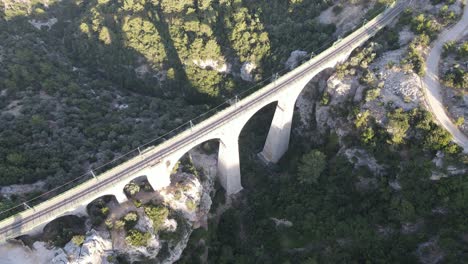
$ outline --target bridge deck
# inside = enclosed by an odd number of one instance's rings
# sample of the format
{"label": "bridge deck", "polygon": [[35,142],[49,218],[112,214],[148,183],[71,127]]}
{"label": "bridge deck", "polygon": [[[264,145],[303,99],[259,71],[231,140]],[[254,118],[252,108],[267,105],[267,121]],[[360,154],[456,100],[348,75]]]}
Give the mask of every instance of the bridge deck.
{"label": "bridge deck", "polygon": [[315,57],[271,83],[253,93],[244,99],[203,121],[192,128],[181,133],[159,145],[143,151],[141,155],[131,159],[97,176],[97,179],[91,179],[67,191],[32,208],[19,213],[0,222],[0,242],[22,235],[38,226],[42,226],[46,223],[88,201],[86,197],[97,193],[101,193],[125,180],[127,176],[143,169],[153,163],[158,162],[178,149],[220,127],[234,118],[245,110],[260,104],[270,96],[283,89],[288,89],[289,85],[301,78],[309,72],[332,60],[336,60],[342,53],[348,53],[353,49],[366,41],[400,14],[406,5],[405,1],[401,1],[348,36]]}

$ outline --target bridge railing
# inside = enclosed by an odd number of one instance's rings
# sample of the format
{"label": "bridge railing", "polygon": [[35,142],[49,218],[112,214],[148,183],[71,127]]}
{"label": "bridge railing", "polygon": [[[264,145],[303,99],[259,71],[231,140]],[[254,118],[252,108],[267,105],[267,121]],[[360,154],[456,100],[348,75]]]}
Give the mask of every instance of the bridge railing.
{"label": "bridge railing", "polygon": [[[234,105],[220,111],[209,118],[193,126],[193,128],[186,130],[166,141],[154,147],[150,147],[149,151],[143,149],[142,154],[98,175],[96,179],[89,180],[72,188],[71,189],[33,207],[10,217],[0,222],[0,241],[4,241],[6,238],[16,236],[20,234],[22,230],[30,230],[37,225],[41,225],[53,218],[80,205],[82,201],[86,200],[86,197],[80,197],[68,201],[71,197],[75,197],[88,189],[94,189],[87,194],[95,194],[105,192],[110,186],[114,185],[132,173],[132,170],[121,176],[98,188],[93,188],[97,183],[103,181],[123,172],[128,168],[160,152],[162,153],[158,158],[162,158],[170,153],[171,146],[195,133],[204,134],[209,133],[210,129],[208,129],[212,124],[217,122],[217,127],[230,120],[222,120],[226,116],[235,115],[237,110],[247,106],[262,103],[257,98],[264,98],[264,95],[279,87],[283,87],[285,83],[290,82],[297,75],[303,72],[309,67],[331,55],[328,59],[333,58],[348,50],[342,48],[349,44],[347,42],[366,31],[370,27],[378,23],[381,23],[384,17],[396,7],[387,10],[370,21],[365,25],[342,40],[302,65],[280,77],[276,81],[269,84],[248,96]],[[46,210],[50,212],[25,223],[25,219]],[[376,28],[374,33],[380,29]],[[143,169],[139,166],[138,170]],[[337,54],[334,53],[339,50]],[[12,227],[12,229],[5,230]]]}

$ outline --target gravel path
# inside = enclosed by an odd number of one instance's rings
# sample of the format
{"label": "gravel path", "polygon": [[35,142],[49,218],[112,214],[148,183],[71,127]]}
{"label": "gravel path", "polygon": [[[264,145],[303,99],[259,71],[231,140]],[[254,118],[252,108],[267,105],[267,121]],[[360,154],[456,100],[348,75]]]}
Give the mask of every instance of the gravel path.
{"label": "gravel path", "polygon": [[423,86],[428,104],[432,113],[438,121],[453,137],[453,141],[463,147],[465,153],[468,153],[468,137],[461,132],[448,116],[442,103],[443,101],[440,89],[441,89],[438,76],[439,72],[439,63],[444,43],[452,40],[456,40],[468,33],[468,5],[466,2],[465,4],[463,16],[459,22],[454,26],[447,30],[443,31],[433,45],[427,59],[427,72],[423,79]]}

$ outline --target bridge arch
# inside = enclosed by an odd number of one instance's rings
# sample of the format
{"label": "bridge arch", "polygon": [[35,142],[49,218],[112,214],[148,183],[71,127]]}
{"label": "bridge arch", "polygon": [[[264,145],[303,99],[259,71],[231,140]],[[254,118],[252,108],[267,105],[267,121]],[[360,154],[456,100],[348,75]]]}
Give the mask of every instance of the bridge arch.
{"label": "bridge arch", "polygon": [[71,240],[74,235],[84,235],[86,231],[85,228],[85,218],[72,214],[67,214],[56,218],[44,225],[41,231],[43,240],[48,241],[54,241],[54,244],[60,244],[58,245],[63,246]]}
{"label": "bridge arch", "polygon": [[110,208],[114,206],[118,206],[119,203],[115,195],[113,195],[107,194],[109,195],[104,195],[99,197],[88,203],[86,207],[86,211],[93,226],[98,226],[102,224],[108,216],[110,212]]}

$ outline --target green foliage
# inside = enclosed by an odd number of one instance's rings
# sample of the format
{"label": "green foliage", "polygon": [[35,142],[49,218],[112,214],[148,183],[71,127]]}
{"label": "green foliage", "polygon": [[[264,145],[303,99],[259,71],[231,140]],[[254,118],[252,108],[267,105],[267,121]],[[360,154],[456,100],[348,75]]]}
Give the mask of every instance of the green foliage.
{"label": "green foliage", "polygon": [[[125,221],[121,220],[118,220],[114,222],[113,227],[117,230],[123,230],[125,227]],[[108,227],[110,226],[109,224]]]}
{"label": "green foliage", "polygon": [[454,41],[449,41],[445,43],[443,47],[443,55],[446,56],[450,53],[455,51],[456,49],[456,42]]}
{"label": "green foliage", "polygon": [[125,229],[129,230],[133,228],[137,223],[139,219],[137,212],[129,212],[120,220],[123,220],[125,223]]}
{"label": "green foliage", "polygon": [[145,232],[135,229],[132,229],[127,232],[125,239],[125,240],[128,244],[137,247],[143,247],[147,246],[149,241],[151,238],[151,233]]}
{"label": "green foliage", "polygon": [[[0,63],[0,86],[5,94],[0,100],[0,109],[4,110],[0,118],[0,185],[34,182],[47,179],[48,186],[53,187],[62,184],[135,148],[144,142],[178,126],[207,109],[202,103],[212,104],[245,88],[245,83],[233,75],[224,73],[208,67],[202,69],[194,61],[213,60],[220,66],[227,63],[233,66],[233,71],[237,71],[235,61],[251,61],[257,63],[256,76],[268,76],[279,71],[292,50],[299,49],[311,51],[321,46],[330,39],[336,27],[318,24],[313,18],[330,5],[329,0],[300,1],[288,2],[276,0],[272,2],[250,1],[152,1],[144,0],[122,1],[47,1],[47,7],[39,0],[26,1],[6,1],[8,8],[4,6],[0,23],[0,45],[2,49],[2,59]],[[37,30],[26,21],[35,19],[43,21],[57,17],[57,24]],[[5,112],[9,104],[17,101],[19,105],[17,115]],[[19,160],[7,159],[8,154],[18,155]],[[128,108],[118,108],[127,104]]]}
{"label": "green foliage", "polygon": [[381,90],[380,88],[372,88],[367,90],[366,89],[365,101],[368,102],[372,101],[376,99],[380,96]]}
{"label": "green foliage", "polygon": [[458,66],[455,67],[447,71],[444,75],[442,79],[444,85],[451,88],[460,89],[468,89],[468,71],[466,71],[458,65]]}
{"label": "green foliage", "polygon": [[324,92],[320,101],[320,104],[323,106],[327,106],[329,104],[330,98],[330,94],[328,92]]}
{"label": "green foliage", "polygon": [[313,150],[301,157],[301,162],[298,169],[298,175],[300,183],[309,184],[317,183],[318,179],[326,166],[326,157],[323,153],[318,150]]}
{"label": "green foliage", "polygon": [[427,17],[427,15],[421,13],[413,17],[411,21],[411,26],[412,30],[418,34],[424,34],[429,36],[432,38],[434,38],[440,29],[435,20],[431,18]]}
{"label": "green foliage", "polygon": [[391,142],[394,144],[398,145],[403,143],[406,136],[407,131],[410,127],[409,120],[409,115],[407,115],[400,107],[393,112],[392,113],[388,113],[388,117],[389,121],[388,122],[387,129],[391,135]]}
{"label": "green foliage", "polygon": [[80,246],[84,243],[85,239],[85,236],[83,235],[76,235],[74,236],[73,236],[71,240],[76,246]]}
{"label": "green foliage", "polygon": [[197,205],[193,200],[189,199],[187,199],[185,203],[188,210],[191,211],[195,211],[197,207]]}
{"label": "green foliage", "polygon": [[368,119],[370,115],[370,114],[369,110],[366,110],[366,111],[358,113],[356,117],[355,124],[355,125],[357,128],[366,127],[368,123]]}
{"label": "green foliage", "polygon": [[162,206],[157,206],[149,204],[144,206],[144,210],[146,214],[151,220],[153,224],[154,231],[157,232],[159,231],[162,225],[167,218],[169,214],[169,210],[166,207]]}
{"label": "green foliage", "polygon": [[125,185],[124,189],[125,193],[129,195],[129,196],[133,196],[137,194],[140,190],[140,186],[138,184],[134,182],[130,182],[129,184]]}
{"label": "green foliage", "polygon": [[459,48],[458,52],[460,56],[465,58],[468,57],[468,41],[464,41],[466,42],[463,42]]}
{"label": "green foliage", "polygon": [[457,119],[455,123],[455,125],[459,127],[463,125],[465,121],[464,117],[462,116],[458,118]]}
{"label": "green foliage", "polygon": [[[417,40],[414,40],[409,46],[409,48],[407,56],[403,59],[402,63],[403,65],[407,65],[416,73],[420,76],[424,76],[426,67],[425,64],[425,60],[418,48],[418,44]],[[424,40],[423,43],[427,43]]]}

